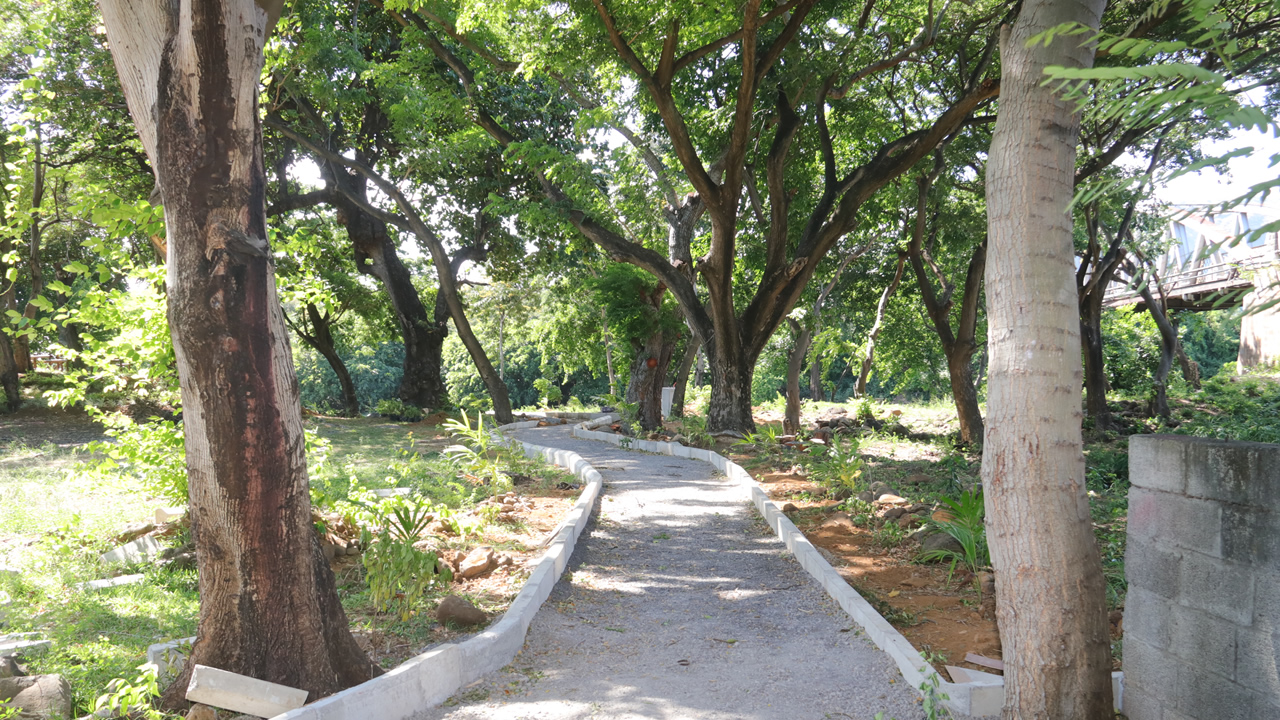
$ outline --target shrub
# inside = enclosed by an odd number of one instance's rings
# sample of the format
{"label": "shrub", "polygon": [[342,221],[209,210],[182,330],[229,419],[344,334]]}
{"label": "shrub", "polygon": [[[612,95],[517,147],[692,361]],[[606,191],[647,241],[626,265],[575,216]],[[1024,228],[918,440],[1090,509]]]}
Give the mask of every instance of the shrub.
{"label": "shrub", "polygon": [[423,413],[420,408],[407,404],[398,399],[383,399],[378,402],[375,409],[378,414],[396,421],[417,421],[423,419]]}
{"label": "shrub", "polygon": [[957,564],[961,564],[976,575],[981,568],[990,566],[990,558],[984,526],[985,508],[982,494],[967,491],[957,500],[943,499],[948,511],[936,513],[931,522],[939,530],[954,538],[961,546],[961,551],[942,549],[922,553],[919,558],[923,562],[950,562],[953,570]]}

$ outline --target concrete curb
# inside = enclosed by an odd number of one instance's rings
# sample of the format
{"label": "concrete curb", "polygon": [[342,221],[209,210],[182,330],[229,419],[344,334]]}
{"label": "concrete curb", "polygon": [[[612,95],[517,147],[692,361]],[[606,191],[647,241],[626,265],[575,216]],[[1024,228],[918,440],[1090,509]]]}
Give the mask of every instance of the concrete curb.
{"label": "concrete curb", "polygon": [[[957,683],[944,681],[917,650],[855,590],[837,572],[768,496],[762,487],[740,466],[717,453],[680,444],[627,438],[630,449],[704,461],[708,462],[746,490],[756,508],[805,570],[819,582],[833,600],[864,629],[870,639],[893,659],[907,683],[916,688],[937,682],[937,692],[948,697],[944,704],[955,713],[977,717],[1000,716],[1004,698],[1003,678]],[[620,446],[624,443],[623,436],[594,430],[598,423],[581,423],[571,428],[571,435],[576,438],[601,441]],[[1115,708],[1119,713],[1123,706],[1123,672],[1112,672],[1112,680]]]}
{"label": "concrete curb", "polygon": [[[577,453],[513,440],[503,440],[508,443],[519,442],[528,457],[540,456],[574,473],[586,483],[580,497],[553,533],[548,548],[501,620],[478,635],[462,643],[444,645],[412,658],[381,676],[303,707],[276,716],[271,720],[395,720],[412,717],[424,708],[441,703],[462,687],[510,663],[522,649],[529,624],[564,570],[575,545],[591,514],[603,484],[601,475]],[[502,426],[501,431],[537,426],[538,420]]]}

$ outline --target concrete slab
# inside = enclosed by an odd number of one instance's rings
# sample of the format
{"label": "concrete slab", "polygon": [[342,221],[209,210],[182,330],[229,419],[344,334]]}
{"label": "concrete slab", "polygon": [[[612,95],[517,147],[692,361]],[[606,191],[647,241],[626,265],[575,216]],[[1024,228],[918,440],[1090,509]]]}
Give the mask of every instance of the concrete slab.
{"label": "concrete slab", "polygon": [[149,536],[143,536],[104,554],[100,558],[102,562],[110,564],[134,564],[148,561],[160,553],[162,548],[158,541]]}
{"label": "concrete slab", "polygon": [[51,641],[45,639],[38,633],[18,633],[7,635],[0,635],[0,657],[22,654],[27,655],[45,652],[51,648]]}
{"label": "concrete slab", "polygon": [[139,584],[145,580],[145,575],[141,574],[131,574],[110,578],[77,583],[73,586],[79,590],[90,591],[135,584]]}
{"label": "concrete slab", "polygon": [[162,524],[179,519],[186,513],[187,509],[184,505],[183,506],[167,507],[156,508],[154,512],[154,521],[157,525]]}
{"label": "concrete slab", "polygon": [[272,717],[300,707],[306,702],[307,691],[289,687],[198,664],[194,667],[186,695],[188,700],[240,713],[263,717]]}

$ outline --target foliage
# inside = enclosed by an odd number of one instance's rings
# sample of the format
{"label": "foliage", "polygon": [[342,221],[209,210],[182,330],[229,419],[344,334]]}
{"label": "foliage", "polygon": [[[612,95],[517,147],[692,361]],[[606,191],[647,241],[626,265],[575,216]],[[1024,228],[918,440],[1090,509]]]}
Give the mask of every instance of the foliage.
{"label": "foliage", "polygon": [[1201,378],[1206,380],[1225,370],[1232,372],[1239,352],[1241,318],[1238,310],[1220,310],[1206,312],[1188,313],[1180,317],[1180,339],[1188,356],[1199,365]]}
{"label": "foliage", "polygon": [[[380,341],[371,337],[338,349],[339,353],[351,376],[363,412],[374,411],[379,400],[397,398],[403,370],[404,347],[401,342]],[[295,343],[294,355],[303,406],[328,413],[342,408],[341,388],[337,376],[324,358],[312,348],[301,343]]]}
{"label": "foliage", "polygon": [[460,420],[450,419],[443,424],[454,436],[461,439],[464,444],[448,446],[444,451],[458,467],[493,488],[498,488],[510,483],[503,472],[505,461],[503,454],[499,452],[500,442],[495,442],[494,435],[500,432],[495,429],[491,431],[485,427],[483,417],[477,413],[474,426],[464,411]]}
{"label": "foliage", "polygon": [[84,447],[87,452],[99,454],[100,459],[87,462],[82,468],[98,477],[103,478],[113,475],[123,475],[136,480],[149,495],[162,498],[173,504],[185,504],[188,500],[188,485],[183,426],[181,422],[156,417],[145,423],[138,423],[123,413],[100,413],[98,419],[115,442],[94,441]]}
{"label": "foliage", "polygon": [[428,590],[436,585],[447,584],[452,578],[452,571],[432,552],[425,552],[414,547],[415,537],[405,538],[394,536],[389,530],[374,536],[365,536],[366,549],[362,556],[372,604],[384,612],[392,612],[399,615],[402,621],[407,621]]}
{"label": "foliage", "polygon": [[707,449],[713,447],[714,439],[707,431],[705,417],[693,415],[686,415],[680,418],[681,428],[679,432],[685,439],[684,443],[692,447]]}
{"label": "foliage", "polygon": [[147,720],[162,720],[167,716],[152,706],[152,701],[159,696],[158,680],[155,667],[149,663],[137,666],[141,672],[133,682],[117,679],[111,683],[114,689],[98,697],[94,704],[95,711],[104,709],[118,715]]}
{"label": "foliage", "polygon": [[423,419],[423,411],[419,408],[405,403],[398,399],[385,399],[378,401],[375,411],[379,414],[394,420],[414,422]]}
{"label": "foliage", "polygon": [[1101,323],[1104,341],[1104,361],[1111,389],[1142,394],[1151,388],[1154,375],[1161,353],[1158,329],[1148,312],[1138,313],[1128,309],[1104,310]]}
{"label": "foliage", "polygon": [[855,493],[862,487],[859,480],[863,474],[864,464],[859,453],[859,443],[855,438],[847,441],[834,434],[829,444],[815,444],[810,447],[805,462],[811,476],[821,483]]}
{"label": "foliage", "polygon": [[948,511],[936,513],[930,522],[939,530],[955,539],[963,549],[959,552],[949,549],[939,549],[922,553],[919,558],[923,562],[950,562],[953,570],[958,563],[976,575],[981,568],[990,566],[991,562],[984,526],[985,509],[982,493],[967,491],[957,499],[946,498],[942,500]]}
{"label": "foliage", "polygon": [[1245,376],[1240,378],[1219,374],[1204,384],[1203,398],[1212,408],[1211,413],[1196,413],[1184,421],[1172,433],[1251,442],[1280,443],[1280,382],[1271,377]]}
{"label": "foliage", "polygon": [[634,436],[641,430],[638,419],[639,404],[625,401],[622,397],[611,394],[603,394],[593,398],[596,402],[600,403],[602,407],[607,406],[613,407],[620,417],[619,423],[624,434]]}
{"label": "foliage", "polygon": [[541,407],[549,408],[560,404],[562,397],[561,389],[545,378],[538,378],[533,381],[533,386],[537,390],[539,398],[538,401]]}

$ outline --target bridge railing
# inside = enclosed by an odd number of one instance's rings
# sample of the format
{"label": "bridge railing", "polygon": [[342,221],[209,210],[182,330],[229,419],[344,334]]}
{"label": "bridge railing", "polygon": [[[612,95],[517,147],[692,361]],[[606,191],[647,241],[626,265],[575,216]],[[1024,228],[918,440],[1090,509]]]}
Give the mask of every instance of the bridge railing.
{"label": "bridge railing", "polygon": [[[1278,262],[1275,255],[1269,252],[1233,259],[1192,261],[1180,269],[1160,275],[1160,282],[1166,296],[1171,297],[1210,291],[1249,287],[1253,282],[1245,273],[1266,268]],[[1104,296],[1104,305],[1113,307],[1130,304],[1140,298],[1139,292],[1132,287],[1132,278],[1118,270]],[[1152,287],[1153,295],[1158,291]]]}

